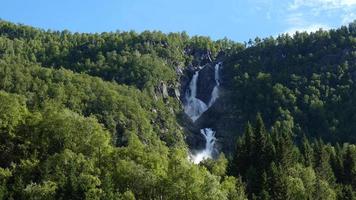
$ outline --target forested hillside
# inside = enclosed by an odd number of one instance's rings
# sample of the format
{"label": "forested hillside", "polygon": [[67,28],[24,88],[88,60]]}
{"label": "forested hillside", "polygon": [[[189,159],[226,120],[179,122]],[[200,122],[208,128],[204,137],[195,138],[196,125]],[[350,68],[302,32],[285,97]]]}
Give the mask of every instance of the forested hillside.
{"label": "forested hillside", "polygon": [[319,31],[309,34],[305,33],[297,33],[292,37],[288,35],[282,35],[276,38],[256,39],[251,43],[251,47],[232,56],[226,62],[225,73],[228,87],[231,92],[232,103],[234,115],[238,115],[247,120],[253,119],[257,112],[261,112],[267,124],[271,125],[274,121],[292,118],[295,124],[295,131],[314,137],[320,137],[332,142],[356,142],[356,115],[355,88],[356,74],[356,23],[336,30],[324,31]]}
{"label": "forested hillside", "polygon": [[223,43],[214,43],[207,38],[200,37],[190,38],[185,33],[165,35],[159,32],[130,33],[73,34],[66,31],[60,32],[45,31],[1,21],[0,26],[0,127],[1,134],[0,143],[1,154],[0,171],[0,199],[7,199],[183,199],[223,199],[244,197],[243,185],[236,179],[225,175],[226,159],[215,165],[214,171],[193,164],[187,159],[188,151],[184,141],[184,132],[177,122],[176,117],[180,112],[179,99],[164,95],[158,86],[162,83],[174,85],[178,82],[174,66],[184,67],[186,63],[194,61],[192,57],[183,53],[185,46],[195,51],[210,49],[215,54]]}
{"label": "forested hillside", "polygon": [[[356,199],[356,86],[356,22],[335,30],[279,36],[275,38],[258,39],[242,44],[225,39],[216,41],[200,36],[189,37],[186,33],[136,32],[115,32],[95,34],[48,31],[0,20],[0,199],[228,199]],[[188,126],[192,126],[183,112],[182,103],[187,82],[192,76],[191,70],[217,60],[223,62],[220,98],[198,121],[197,125],[207,123],[216,130],[221,154],[214,159],[208,159],[194,165],[189,159],[188,137],[194,134]]]}
{"label": "forested hillside", "polygon": [[[215,121],[218,131],[226,132],[223,139],[228,143],[235,131],[229,127],[237,127],[241,124],[246,124],[244,134],[237,142],[230,169],[230,173],[235,176],[242,176],[249,198],[266,199],[355,199],[356,179],[356,153],[355,149],[356,133],[356,23],[335,30],[325,31],[320,30],[314,33],[296,33],[292,36],[282,35],[275,38],[256,39],[247,44],[248,48],[232,55],[226,60],[224,69],[226,96],[221,98],[225,105],[221,106],[224,110],[218,111],[224,120],[228,117],[229,123],[224,122],[225,128],[219,128],[219,115]],[[250,125],[249,121],[257,123],[254,128]],[[231,144],[226,149],[232,148]]]}

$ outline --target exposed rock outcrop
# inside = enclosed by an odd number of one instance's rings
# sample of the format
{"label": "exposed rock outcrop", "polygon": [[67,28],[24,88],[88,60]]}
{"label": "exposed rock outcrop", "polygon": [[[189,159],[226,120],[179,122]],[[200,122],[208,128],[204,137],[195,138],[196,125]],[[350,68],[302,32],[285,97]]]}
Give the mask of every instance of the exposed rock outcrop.
{"label": "exposed rock outcrop", "polygon": [[214,64],[212,63],[208,63],[210,64],[207,64],[200,70],[199,74],[199,78],[197,84],[198,89],[197,92],[197,98],[201,99],[202,101],[208,105],[210,100],[212,91],[215,86],[214,69]]}

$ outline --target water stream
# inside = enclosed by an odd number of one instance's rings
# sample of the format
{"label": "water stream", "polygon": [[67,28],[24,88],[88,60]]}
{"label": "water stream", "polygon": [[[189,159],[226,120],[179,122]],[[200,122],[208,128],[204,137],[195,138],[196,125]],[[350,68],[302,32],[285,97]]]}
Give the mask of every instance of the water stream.
{"label": "water stream", "polygon": [[186,96],[186,100],[187,102],[185,106],[184,107],[185,112],[191,119],[194,122],[200,117],[202,113],[206,111],[208,108],[208,106],[201,100],[196,97],[197,93],[197,81],[199,77],[199,71],[196,71],[192,78],[192,79],[189,85],[189,90],[187,90]]}
{"label": "water stream", "polygon": [[205,149],[202,150],[197,152],[197,153],[191,155],[191,159],[193,163],[198,164],[203,160],[205,159],[212,158],[212,155],[215,150],[214,146],[215,144],[216,139],[215,136],[215,131],[214,131],[210,128],[205,128],[200,130],[201,134],[203,135],[206,140]]}
{"label": "water stream", "polygon": [[[201,70],[195,72],[189,85],[189,89],[187,91],[185,96],[186,102],[184,106],[184,110],[186,114],[190,117],[190,119],[194,122],[207,110],[212,106],[219,96],[219,92],[220,80],[219,71],[222,64],[221,61],[215,65],[214,70],[214,75],[215,85],[211,93],[210,100],[208,104],[204,103],[201,99],[197,98],[197,82],[199,78],[199,71]],[[215,132],[210,128],[204,128],[199,131],[204,137],[206,141],[204,149],[196,152],[190,155],[190,160],[194,163],[198,164],[205,159],[211,158],[215,150],[215,143],[216,139],[215,136]],[[203,89],[205,88],[200,88]]]}

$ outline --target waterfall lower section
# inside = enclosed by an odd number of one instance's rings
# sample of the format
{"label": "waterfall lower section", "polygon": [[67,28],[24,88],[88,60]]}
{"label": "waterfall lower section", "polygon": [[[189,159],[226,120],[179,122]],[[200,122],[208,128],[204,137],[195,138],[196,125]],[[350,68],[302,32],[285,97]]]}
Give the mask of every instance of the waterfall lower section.
{"label": "waterfall lower section", "polygon": [[[210,100],[206,103],[202,100],[197,97],[197,93],[198,89],[203,90],[207,88],[197,88],[197,83],[199,78],[199,74],[200,70],[195,72],[189,84],[189,88],[187,90],[185,94],[185,100],[184,109],[185,113],[189,116],[192,121],[194,122],[207,110],[212,106],[219,96],[219,91],[220,81],[219,70],[222,65],[221,61],[215,65],[214,70],[214,77],[215,85],[210,95]],[[197,151],[189,156],[191,161],[196,164],[200,163],[203,159],[213,158],[213,154],[216,150],[214,145],[216,140],[215,136],[215,132],[210,128],[204,128],[199,131],[204,137],[206,141],[204,149]]]}
{"label": "waterfall lower section", "polygon": [[190,158],[191,159],[193,163],[198,164],[203,160],[205,159],[212,158],[212,156],[215,150],[214,145],[216,140],[215,135],[215,131],[209,128],[205,128],[200,130],[202,135],[203,135],[206,140],[205,149],[202,150],[197,152],[196,153],[191,155]]}

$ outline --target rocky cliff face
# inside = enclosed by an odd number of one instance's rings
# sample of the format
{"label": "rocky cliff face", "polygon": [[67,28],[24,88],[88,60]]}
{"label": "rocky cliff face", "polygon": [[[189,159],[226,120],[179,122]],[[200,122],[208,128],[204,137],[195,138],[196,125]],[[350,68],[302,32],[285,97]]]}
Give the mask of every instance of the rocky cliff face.
{"label": "rocky cliff face", "polygon": [[211,57],[211,52],[206,50],[198,50],[187,48],[184,53],[194,58],[189,65],[185,67],[182,64],[175,66],[175,71],[177,76],[178,82],[167,83],[162,81],[160,84],[155,87],[155,94],[157,97],[160,96],[164,98],[173,97],[179,99],[183,102],[185,101],[184,96],[186,91],[189,87],[189,83],[193,75],[196,71],[200,70],[200,77],[198,80],[198,88],[206,88],[203,90],[197,90],[197,97],[203,101],[207,104],[209,103],[210,94],[214,87],[214,63]]}
{"label": "rocky cliff face", "polygon": [[[161,82],[155,89],[155,93],[157,97],[160,96],[166,99],[169,97],[173,97],[181,100],[183,106],[185,105],[187,100],[187,93],[191,92],[189,86],[194,74],[199,70],[199,76],[196,85],[196,98],[204,102],[208,106],[210,102],[213,90],[216,85],[215,74],[215,65],[224,60],[224,54],[221,53],[214,59],[209,51],[205,51],[188,49],[184,52],[193,57],[192,61],[189,65],[185,67],[178,65],[175,68],[177,78],[181,81],[173,83],[169,83]],[[203,149],[206,141],[200,130],[207,127],[211,127],[215,130],[221,129],[221,124],[216,124],[215,118],[221,118],[219,112],[221,105],[218,101],[198,119],[194,122],[185,114],[182,115],[180,124],[182,125],[186,132],[186,142],[191,149]],[[222,132],[218,131],[217,130],[216,135],[219,141],[223,137]],[[221,147],[217,143],[218,150],[221,151]]]}
{"label": "rocky cliff face", "polygon": [[[206,141],[204,137],[200,132],[201,129],[208,127],[212,128],[216,133],[215,137],[217,138],[215,145],[217,152],[233,152],[234,148],[235,140],[231,140],[231,135],[242,132],[242,119],[240,125],[237,126],[236,118],[232,118],[231,110],[232,109],[226,106],[232,104],[228,102],[230,98],[225,96],[229,96],[228,91],[224,91],[224,76],[223,72],[224,64],[220,71],[220,76],[219,97],[215,103],[194,122],[186,115],[183,115],[181,124],[187,132],[186,142],[191,149],[203,149]],[[211,61],[207,58],[202,62],[197,61],[194,63],[204,64],[200,66],[192,64],[185,68],[181,77],[181,99],[184,105],[186,98],[185,100],[186,92],[189,88],[189,84],[195,72],[199,70],[199,75],[197,83],[197,93],[196,97],[203,101],[205,104],[209,104],[212,92],[216,83],[214,77],[214,69],[216,63],[224,61],[225,56],[224,52],[220,52],[216,58]],[[206,58],[208,56],[201,56],[202,58]]]}
{"label": "rocky cliff face", "polygon": [[200,70],[199,74],[199,78],[197,84],[198,89],[197,92],[197,98],[201,99],[204,103],[209,104],[209,103],[213,89],[215,86],[214,72],[214,68],[215,64],[213,63],[208,63]]}
{"label": "rocky cliff face", "polygon": [[[199,54],[199,57],[192,60],[196,60],[186,68],[181,80],[182,90],[181,98],[186,115],[184,115],[182,124],[187,131],[187,136],[186,141],[193,151],[198,152],[195,156],[200,155],[203,149],[206,150],[207,142],[207,137],[202,134],[202,130],[210,130],[207,132],[215,134],[215,130],[208,128],[212,126],[208,124],[202,128],[202,123],[197,123],[200,119],[201,115],[209,109],[219,95],[219,73],[221,65],[220,60],[212,60],[209,53],[204,54]],[[215,150],[215,137],[211,136],[214,140],[214,144],[210,145],[213,149],[209,149],[209,153],[203,156],[211,157]]]}
{"label": "rocky cliff face", "polygon": [[[192,77],[195,72],[200,70],[198,81],[198,88],[205,88],[204,90],[200,89],[197,90],[197,97],[203,101],[207,104],[209,103],[211,91],[213,90],[215,84],[214,79],[214,68],[215,62],[212,60],[210,51],[200,51],[196,50],[186,49],[186,53],[193,56],[193,60],[182,72],[180,80],[181,88],[180,93],[184,95],[189,87],[189,83]],[[183,95],[180,96],[183,103],[185,100]]]}

